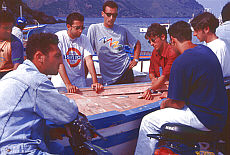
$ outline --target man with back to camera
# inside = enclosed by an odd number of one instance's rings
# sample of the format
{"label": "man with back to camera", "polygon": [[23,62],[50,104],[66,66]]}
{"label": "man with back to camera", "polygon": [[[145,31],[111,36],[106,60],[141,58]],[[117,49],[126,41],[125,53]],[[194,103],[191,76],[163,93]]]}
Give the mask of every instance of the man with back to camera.
{"label": "man with back to camera", "polygon": [[[97,92],[104,88],[102,84],[98,83],[98,82],[93,61],[92,59],[93,51],[93,50],[90,43],[88,39],[82,32],[84,28],[84,16],[79,13],[75,12],[68,15],[67,18],[66,22],[67,28],[69,30],[63,30],[56,33],[59,39],[59,43],[58,45],[60,50],[61,50],[63,57],[63,64],[60,64],[59,72],[60,76],[53,77],[52,80],[55,86],[55,79],[53,78],[59,78],[58,82],[59,81],[64,82],[67,88],[68,92],[75,93],[77,92],[78,87],[86,87],[85,70],[84,66],[85,62],[87,67],[92,77],[93,82],[94,83],[90,86],[96,90],[96,92]],[[62,81],[60,78],[61,75]]]}
{"label": "man with back to camera", "polygon": [[[122,27],[118,25],[114,24],[118,15],[118,5],[113,1],[106,1],[103,6],[102,15],[104,19],[104,23],[94,24],[90,25],[87,35],[89,38],[92,46],[94,50],[97,53],[99,61],[101,76],[102,74],[103,83],[107,85],[116,84],[121,84],[130,83],[134,82],[134,77],[132,68],[137,65],[139,59],[139,55],[141,50],[141,46],[140,41],[135,39],[130,33],[129,31]],[[125,45],[128,45],[133,48],[134,46],[134,57],[132,61],[130,59],[124,48]]]}
{"label": "man with back to camera", "polygon": [[60,154],[62,153],[59,146],[52,145],[51,149],[55,148],[53,151],[49,150],[47,138],[45,135],[47,129],[46,120],[50,121],[58,125],[64,125],[76,119],[78,112],[78,108],[75,102],[57,91],[51,82],[47,77],[47,75],[57,75],[59,66],[62,61],[62,56],[58,46],[58,38],[56,35],[49,33],[42,33],[40,34],[35,34],[30,37],[27,43],[26,53],[28,59],[23,62],[23,64],[19,65],[17,69],[4,76],[0,81],[0,104],[1,102],[0,111],[0,154],[31,154],[48,155],[52,153],[56,153]]}
{"label": "man with back to camera", "polygon": [[20,63],[21,64],[24,60],[23,49],[23,46],[21,42],[18,38],[11,34],[14,21],[14,18],[12,14],[7,11],[0,11],[0,79],[6,74],[11,71],[16,69]]}
{"label": "man with back to camera", "polygon": [[142,120],[135,154],[138,155],[152,155],[154,151],[157,140],[148,138],[146,134],[159,134],[159,131],[162,125],[166,123],[180,123],[205,131],[211,130],[216,131],[221,131],[225,125],[227,117],[227,108],[228,110],[227,98],[221,66],[215,54],[207,47],[203,45],[196,45],[191,42],[192,36],[192,31],[190,26],[187,22],[179,21],[170,26],[169,33],[172,45],[181,53],[174,62],[172,66],[169,81],[168,98],[161,102],[160,109],[145,116]]}
{"label": "man with back to camera", "polygon": [[[146,90],[143,95],[143,96],[146,100],[150,100],[153,99],[152,93],[158,89],[168,80],[169,80],[170,70],[174,60],[176,59],[179,54],[176,52],[174,50],[167,42],[167,32],[165,27],[157,23],[153,23],[148,28],[145,37],[148,41],[154,48],[150,61],[149,73],[149,77],[152,82],[152,83],[151,87]],[[162,69],[162,75],[160,75],[160,66]]]}

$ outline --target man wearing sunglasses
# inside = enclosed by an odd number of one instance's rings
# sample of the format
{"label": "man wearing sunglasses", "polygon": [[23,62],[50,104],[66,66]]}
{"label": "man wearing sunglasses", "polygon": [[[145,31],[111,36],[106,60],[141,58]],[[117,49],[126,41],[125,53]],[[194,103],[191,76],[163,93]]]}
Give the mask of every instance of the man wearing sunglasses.
{"label": "man wearing sunglasses", "polygon": [[[128,30],[118,25],[114,24],[118,15],[118,7],[116,3],[112,1],[106,1],[103,6],[102,15],[104,19],[104,23],[93,24],[89,27],[87,36],[89,37],[91,44],[93,48],[97,53],[99,61],[100,66],[100,70],[102,77],[103,81],[106,85],[115,84],[130,83],[134,82],[134,77],[133,73],[132,68],[137,65],[141,48],[140,42],[133,37]],[[126,44],[127,45],[134,49],[134,59],[131,61],[124,48]]]}
{"label": "man wearing sunglasses", "polygon": [[[165,27],[157,23],[153,23],[148,28],[145,37],[148,41],[150,45],[154,47],[150,61],[149,74],[149,76],[152,82],[152,86],[145,91],[142,97],[146,99],[146,100],[150,100],[153,98],[151,94],[162,86],[165,82],[165,81],[169,80],[170,71],[174,60],[176,59],[179,53],[175,52],[172,48],[167,42],[167,32]],[[160,76],[160,68],[162,68],[162,73]]]}
{"label": "man wearing sunglasses", "polygon": [[72,13],[70,14],[69,14],[66,21],[67,27],[68,30],[63,30],[56,33],[59,39],[59,45],[58,45],[62,53],[63,59],[63,64],[60,64],[59,71],[59,75],[52,77],[52,82],[53,82],[55,86],[63,86],[63,81],[67,88],[68,92],[72,93],[76,93],[79,86],[80,87],[85,87],[86,85],[85,74],[85,63],[92,77],[93,82],[92,86],[96,91],[96,92],[100,91],[103,87],[98,81],[97,78],[94,65],[92,58],[93,52],[93,50],[90,43],[88,39],[82,32],[84,28],[84,16],[79,13]]}

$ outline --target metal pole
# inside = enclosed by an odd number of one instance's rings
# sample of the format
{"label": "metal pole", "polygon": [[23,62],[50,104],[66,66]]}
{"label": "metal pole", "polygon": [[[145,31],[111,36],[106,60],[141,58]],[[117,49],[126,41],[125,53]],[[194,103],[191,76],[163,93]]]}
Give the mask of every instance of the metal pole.
{"label": "metal pole", "polygon": [[22,19],[22,6],[20,6],[20,16]]}

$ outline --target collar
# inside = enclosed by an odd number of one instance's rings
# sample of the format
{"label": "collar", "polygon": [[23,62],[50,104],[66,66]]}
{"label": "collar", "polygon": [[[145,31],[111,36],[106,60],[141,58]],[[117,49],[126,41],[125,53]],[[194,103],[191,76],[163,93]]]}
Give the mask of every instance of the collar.
{"label": "collar", "polygon": [[39,71],[35,65],[34,66],[33,62],[28,59],[27,59],[22,63],[24,64],[39,72]]}

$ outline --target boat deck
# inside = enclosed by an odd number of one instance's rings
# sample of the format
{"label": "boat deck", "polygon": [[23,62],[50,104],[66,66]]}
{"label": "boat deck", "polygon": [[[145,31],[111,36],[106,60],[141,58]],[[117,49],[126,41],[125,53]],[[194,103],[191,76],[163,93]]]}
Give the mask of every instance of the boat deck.
{"label": "boat deck", "polygon": [[152,94],[154,96],[153,100],[138,99],[138,98],[146,89],[150,87],[151,83],[144,83],[140,84],[131,84],[123,85],[109,86],[105,87],[103,91],[97,93],[90,88],[81,88],[79,93],[77,94],[69,93],[65,93],[66,96],[72,99],[74,99],[80,109],[78,110],[86,115],[92,115],[106,112],[111,111],[117,111],[121,112],[139,107],[155,102],[164,98],[167,96],[167,92],[161,92],[159,91],[164,91],[168,89],[168,84],[166,83],[161,89],[160,88],[158,93]]}

